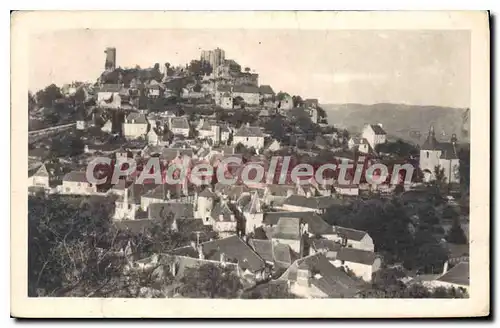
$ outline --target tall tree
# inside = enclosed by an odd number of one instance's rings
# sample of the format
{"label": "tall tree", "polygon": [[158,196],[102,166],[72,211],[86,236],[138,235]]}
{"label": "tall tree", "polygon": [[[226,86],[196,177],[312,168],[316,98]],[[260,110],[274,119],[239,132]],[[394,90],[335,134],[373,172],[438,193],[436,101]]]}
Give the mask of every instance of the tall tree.
{"label": "tall tree", "polygon": [[182,286],[180,288],[180,294],[185,297],[196,298],[237,298],[239,295],[243,287],[238,276],[229,268],[218,265],[208,263],[196,268],[189,268],[185,270],[185,274],[181,279]]}
{"label": "tall tree", "polygon": [[458,218],[455,218],[453,222],[452,226],[449,231],[446,238],[448,242],[456,244],[467,244],[467,237],[461,226]]}

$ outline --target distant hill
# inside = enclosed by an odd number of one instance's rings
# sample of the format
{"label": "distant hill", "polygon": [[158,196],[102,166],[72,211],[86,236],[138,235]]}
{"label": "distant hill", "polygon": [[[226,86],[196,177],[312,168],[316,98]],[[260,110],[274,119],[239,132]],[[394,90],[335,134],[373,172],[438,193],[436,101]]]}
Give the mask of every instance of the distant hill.
{"label": "distant hill", "polygon": [[[388,134],[390,139],[400,138],[417,144],[421,144],[425,141],[430,125],[433,124],[436,132],[436,137],[441,140],[449,140],[454,132],[460,141],[465,142],[469,141],[468,133],[464,133],[463,128],[463,119],[466,109],[434,106],[423,106],[399,104],[384,103],[368,105],[350,103],[348,104],[321,104],[328,117],[328,122],[334,126],[347,129],[352,133],[360,132],[365,123],[375,124],[381,123],[384,129]],[[467,121],[466,130],[469,131],[469,125]]]}

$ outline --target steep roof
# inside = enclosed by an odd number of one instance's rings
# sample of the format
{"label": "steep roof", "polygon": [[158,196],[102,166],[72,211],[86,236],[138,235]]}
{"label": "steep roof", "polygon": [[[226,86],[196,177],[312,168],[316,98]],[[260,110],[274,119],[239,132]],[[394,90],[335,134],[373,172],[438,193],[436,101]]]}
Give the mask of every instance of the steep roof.
{"label": "steep roof", "polygon": [[41,177],[48,177],[49,175],[45,165],[43,164],[36,166],[28,170],[28,177],[36,176]]}
{"label": "steep roof", "polygon": [[251,199],[249,203],[244,207],[243,211],[250,214],[254,214],[259,213],[261,212],[261,208],[259,196],[257,192],[258,191],[254,191],[251,196]]}
{"label": "steep roof", "polygon": [[301,238],[300,227],[300,223],[301,223],[299,218],[291,218],[283,217],[278,220],[278,222],[274,228],[273,234],[273,238],[285,239],[292,240],[298,240]]}
{"label": "steep roof", "polygon": [[255,86],[251,85],[237,85],[233,87],[233,92],[236,93],[241,93],[258,94],[259,92],[259,88]]}
{"label": "steep roof", "polygon": [[268,94],[273,95],[274,93],[274,92],[270,85],[261,85],[259,88],[259,92],[262,94]]}
{"label": "steep roof", "polygon": [[470,282],[469,262],[460,262],[448,271],[443,275],[436,280],[440,281],[460,285],[465,286],[469,286]]}
{"label": "steep roof", "polygon": [[181,219],[194,219],[194,208],[192,204],[180,203],[153,203],[148,206],[149,219],[155,220],[159,220],[168,216],[172,213],[172,217],[174,220]]}
{"label": "steep roof", "polygon": [[304,105],[305,103],[306,107],[311,107],[320,105],[319,104],[319,103],[318,99],[309,98],[304,100]]}
{"label": "steep roof", "polygon": [[338,234],[346,237],[347,239],[357,241],[361,241],[367,234],[366,232],[358,230],[347,228],[337,226],[335,227],[337,234]]}
{"label": "steep roof", "polygon": [[198,196],[200,197],[211,198],[215,198],[217,197],[215,193],[209,188],[205,188]]}
{"label": "steep roof", "polygon": [[87,182],[86,173],[87,172],[81,171],[73,171],[68,173],[63,177],[63,181],[74,182]]}
{"label": "steep roof", "polygon": [[190,128],[188,119],[185,117],[173,117],[170,122],[170,126],[171,128],[180,129],[188,129]]}
{"label": "steep roof", "polygon": [[270,240],[250,239],[250,244],[257,254],[266,261],[269,262],[274,263],[278,266],[284,268],[288,268],[292,263],[295,260],[296,256],[291,249],[288,244],[276,243]]}
{"label": "steep roof", "polygon": [[441,151],[442,152],[440,158],[443,159],[449,159],[447,160],[454,159],[458,159],[458,153],[456,147],[453,143],[449,142],[445,142],[447,143],[439,143],[438,147]]}
{"label": "steep roof", "polygon": [[264,137],[264,136],[260,128],[261,127],[244,125],[236,132],[235,136],[240,137]]}
{"label": "steep roof", "polygon": [[299,195],[291,195],[285,199],[284,204],[287,205],[295,206],[314,209],[325,209],[331,206],[339,203],[339,200],[329,196],[312,197],[308,197]]}
{"label": "steep roof", "polygon": [[271,185],[267,185],[266,188],[268,191],[272,196],[283,197],[287,197],[289,192],[295,193],[296,187],[297,186],[291,185],[285,185],[273,184]]}
{"label": "steep roof", "polygon": [[98,93],[99,92],[118,92],[121,90],[122,86],[119,84],[103,84],[99,89]]}
{"label": "steep roof", "polygon": [[212,218],[217,221],[222,221],[229,222],[234,221],[236,220],[235,215],[235,209],[234,209],[232,204],[226,201],[220,201],[215,204],[215,205],[212,210],[211,215]]}
{"label": "steep roof", "polygon": [[372,129],[376,135],[385,135],[387,134],[384,129],[380,126],[375,124],[372,124],[370,125]]}
{"label": "steep roof", "polygon": [[313,239],[311,243],[311,246],[317,251],[326,249],[328,251],[337,252],[342,248],[340,244],[328,239]]}
{"label": "steep roof", "polygon": [[376,258],[376,254],[373,252],[352,248],[348,248],[344,247],[339,250],[337,254],[337,258],[338,260],[351,262],[368,265],[372,265]]}
{"label": "steep roof", "polygon": [[263,222],[266,225],[275,226],[281,218],[295,218],[300,219],[303,223],[307,223],[308,227],[308,232],[317,235],[334,234],[334,228],[323,220],[320,216],[313,212],[284,212],[268,212],[264,213]]}
{"label": "steep roof", "polygon": [[132,123],[134,121],[133,123],[135,124],[146,124],[148,123],[147,119],[145,115],[137,112],[133,112],[129,114],[126,119],[126,123]]}
{"label": "steep roof", "polygon": [[265,267],[265,262],[253,249],[237,236],[235,235],[226,238],[202,243],[202,250],[206,259],[211,260],[220,261],[220,253],[224,253],[228,262],[237,261],[242,268],[245,267],[254,272],[261,270]]}
{"label": "steep roof", "polygon": [[230,85],[222,84],[223,85],[218,85],[217,87],[217,91],[220,92],[231,92],[231,87]]}
{"label": "steep roof", "polygon": [[323,253],[318,253],[296,260],[278,280],[292,281],[293,282],[297,280],[297,272],[298,268],[307,270],[313,274],[310,281],[310,283],[323,292],[329,297],[335,298],[342,297],[351,297],[357,294],[360,289],[360,284],[347,275],[346,273],[332,265]]}

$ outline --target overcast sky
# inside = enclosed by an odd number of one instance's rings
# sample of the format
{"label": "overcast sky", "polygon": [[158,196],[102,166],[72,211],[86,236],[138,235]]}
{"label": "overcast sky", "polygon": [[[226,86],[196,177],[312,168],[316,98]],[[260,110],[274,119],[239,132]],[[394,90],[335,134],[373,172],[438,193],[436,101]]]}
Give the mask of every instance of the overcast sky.
{"label": "overcast sky", "polygon": [[321,103],[357,103],[370,104],[383,102],[460,107],[470,107],[470,33],[465,31],[370,31],[268,30],[67,30],[33,36],[30,45],[30,90],[34,91],[53,83],[60,85],[73,81],[95,81],[104,68],[105,47],[112,46],[117,48],[117,65],[123,67],[133,67],[137,64],[144,68],[159,63],[169,62],[175,65],[188,63],[191,59],[199,59],[201,50],[219,47],[225,50],[226,58],[235,59],[243,68],[247,66],[259,72],[259,84],[270,84],[276,92],[281,90],[307,98],[319,98]]}

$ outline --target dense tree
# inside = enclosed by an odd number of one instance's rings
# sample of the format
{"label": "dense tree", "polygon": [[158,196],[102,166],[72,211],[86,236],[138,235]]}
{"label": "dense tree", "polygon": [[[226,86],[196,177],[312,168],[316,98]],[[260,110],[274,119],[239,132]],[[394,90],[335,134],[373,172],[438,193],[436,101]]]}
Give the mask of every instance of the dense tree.
{"label": "dense tree", "polygon": [[84,296],[98,289],[102,290],[116,275],[123,267],[121,260],[114,256],[113,252],[105,251],[100,247],[104,244],[109,244],[112,237],[109,233],[109,227],[112,208],[112,201],[107,201],[91,199],[84,202],[79,199],[75,199],[52,196],[29,197],[28,207],[28,291],[30,296],[79,296]]}
{"label": "dense tree", "polygon": [[301,107],[304,103],[303,99],[298,95],[294,95],[293,97],[292,95],[293,105],[295,107]]}
{"label": "dense tree", "polygon": [[447,253],[434,235],[429,233],[428,225],[416,226],[410,217],[408,208],[395,199],[389,200],[373,198],[367,201],[361,200],[355,201],[348,205],[330,207],[324,215],[325,220],[330,224],[348,227],[365,231],[371,236],[374,241],[376,251],[382,254],[386,263],[403,263],[405,267],[426,272],[438,272],[447,258]]}
{"label": "dense tree", "polygon": [[387,153],[396,155],[399,157],[406,157],[418,155],[419,151],[417,147],[400,139],[396,140],[398,141],[392,142],[388,142],[381,144],[376,145],[375,150],[380,153]]}
{"label": "dense tree", "polygon": [[29,91],[28,92],[28,110],[29,112],[33,111],[36,107],[36,100],[34,95]]}
{"label": "dense tree", "polygon": [[446,238],[448,242],[456,244],[467,244],[467,237],[460,224],[459,218],[455,218],[451,227],[448,233]]}
{"label": "dense tree", "polygon": [[179,292],[182,296],[192,298],[237,298],[242,290],[242,285],[239,278],[231,268],[208,263],[196,268],[187,268],[181,280],[182,285],[180,288]]}
{"label": "dense tree", "polygon": [[28,209],[28,287],[30,296],[130,297],[156,297],[164,295],[161,289],[173,281],[168,269],[168,263],[161,262],[143,270],[134,270],[129,267],[130,259],[145,258],[169,250],[187,242],[186,234],[171,230],[172,215],[168,212],[161,220],[152,224],[139,233],[133,233],[127,230],[117,230],[111,223],[111,218],[114,208],[114,199],[97,196],[84,198],[40,195],[29,198]]}
{"label": "dense tree", "polygon": [[57,100],[63,98],[63,96],[61,92],[59,87],[58,87],[54,84],[52,84],[41,90],[39,90],[36,94],[36,100],[39,107],[45,107],[49,108],[53,107],[56,101]]}
{"label": "dense tree", "polygon": [[461,289],[440,287],[433,289],[429,289],[419,283],[411,283],[408,285],[399,280],[407,275],[400,268],[385,268],[376,272],[372,284],[368,287],[360,292],[359,296],[363,298],[467,298],[468,296],[467,292]]}
{"label": "dense tree", "polygon": [[462,147],[459,151],[458,158],[459,156],[459,169],[458,173],[460,181],[461,189],[462,194],[466,195],[469,193],[470,181],[470,148]]}
{"label": "dense tree", "polygon": [[296,298],[294,294],[290,293],[286,284],[286,283],[271,282],[256,287],[250,290],[243,293],[242,298],[251,299],[291,299]]}

